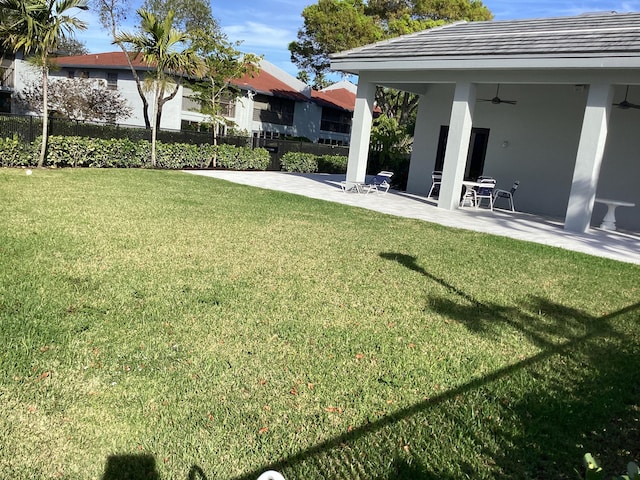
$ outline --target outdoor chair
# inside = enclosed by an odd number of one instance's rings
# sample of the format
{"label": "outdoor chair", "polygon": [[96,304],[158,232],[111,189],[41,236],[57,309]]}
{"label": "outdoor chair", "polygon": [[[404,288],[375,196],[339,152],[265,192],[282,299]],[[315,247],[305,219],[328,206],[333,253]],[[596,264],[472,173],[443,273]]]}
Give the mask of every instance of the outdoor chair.
{"label": "outdoor chair", "polygon": [[427,198],[429,198],[433,195],[437,197],[439,196],[439,191],[441,184],[442,176],[442,172],[440,171],[433,171],[431,176],[432,180],[431,188],[430,189]]}
{"label": "outdoor chair", "polygon": [[489,200],[489,208],[493,211],[494,197],[494,191],[496,183],[496,180],[491,177],[479,177],[478,181],[480,185],[475,193],[476,201],[475,205],[478,209],[483,199]]}
{"label": "outdoor chair", "polygon": [[510,208],[512,212],[515,212],[514,204],[513,200],[513,196],[519,185],[519,181],[515,181],[513,185],[510,190],[495,189],[494,193],[494,197],[493,202],[495,202],[499,198],[506,198],[509,202]]}
{"label": "outdoor chair", "polygon": [[393,177],[393,172],[387,171],[381,171],[373,177],[369,183],[363,186],[363,193],[371,193],[373,192],[386,194],[390,188],[391,180],[392,175]]}

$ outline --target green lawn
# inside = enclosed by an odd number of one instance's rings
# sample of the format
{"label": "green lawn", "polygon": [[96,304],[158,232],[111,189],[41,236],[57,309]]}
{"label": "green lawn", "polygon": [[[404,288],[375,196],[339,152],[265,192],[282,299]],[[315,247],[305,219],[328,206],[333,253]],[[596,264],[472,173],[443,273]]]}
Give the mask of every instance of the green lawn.
{"label": "green lawn", "polygon": [[640,267],[562,250],[385,215],[361,209],[174,172],[142,170],[39,170],[29,177],[21,170],[0,170],[0,409],[0,478],[250,480],[272,467],[290,479],[574,479],[586,451],[600,458],[612,473],[621,473],[629,460],[638,459],[640,396]]}

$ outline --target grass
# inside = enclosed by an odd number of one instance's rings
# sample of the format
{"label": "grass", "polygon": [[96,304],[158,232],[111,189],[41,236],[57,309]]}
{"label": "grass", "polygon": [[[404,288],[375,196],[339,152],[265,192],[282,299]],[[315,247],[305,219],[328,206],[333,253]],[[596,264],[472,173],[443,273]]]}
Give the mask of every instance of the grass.
{"label": "grass", "polygon": [[614,473],[622,472],[628,460],[638,459],[640,394],[640,267],[543,246],[384,215],[360,209],[173,172],[129,170],[38,170],[32,175],[0,169],[0,409],[0,478],[124,479],[255,479],[261,471],[274,467],[290,479],[424,479],[575,478],[583,453],[592,452]]}

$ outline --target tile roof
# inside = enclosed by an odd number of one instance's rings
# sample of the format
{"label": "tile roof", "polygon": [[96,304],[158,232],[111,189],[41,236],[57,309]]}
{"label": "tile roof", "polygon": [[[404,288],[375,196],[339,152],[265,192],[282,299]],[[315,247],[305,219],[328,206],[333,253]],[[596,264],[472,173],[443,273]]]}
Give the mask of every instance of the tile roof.
{"label": "tile roof", "polygon": [[320,106],[324,106],[341,109],[349,111],[354,111],[356,95],[351,91],[345,88],[340,88],[338,89],[333,89],[317,91],[312,91],[312,97]]}
{"label": "tile roof", "polygon": [[[94,68],[96,67],[107,68],[111,67],[115,69],[125,68],[129,68],[126,56],[121,50],[117,52],[113,52],[72,56],[63,56],[54,58],[57,64],[64,67],[79,67]],[[143,63],[139,56],[132,61],[133,65],[141,69],[145,69],[149,68],[147,64]]]}
{"label": "tile roof", "polygon": [[430,58],[536,56],[594,56],[635,55],[640,54],[640,13],[608,13],[540,19],[478,22],[459,22],[433,29],[426,30],[332,55],[332,61],[383,60],[399,59],[426,60]]}
{"label": "tile roof", "polygon": [[238,79],[231,82],[240,88],[258,93],[277,96],[302,101],[307,101],[310,99],[305,94],[293,88],[286,83],[276,77],[265,70],[261,69],[258,74],[253,77],[246,75]]}
{"label": "tile roof", "polygon": [[[345,88],[328,89],[321,91],[312,91],[310,99],[307,93],[299,90],[262,68],[257,75],[253,77],[246,75],[232,82],[240,88],[262,94],[287,98],[298,101],[308,101],[312,100],[321,105],[336,108],[353,111],[355,103],[355,94]],[[124,52],[113,52],[73,56],[57,57],[56,62],[63,67],[115,69],[130,69]],[[133,65],[139,69],[148,69],[149,67],[137,58],[133,60]]]}

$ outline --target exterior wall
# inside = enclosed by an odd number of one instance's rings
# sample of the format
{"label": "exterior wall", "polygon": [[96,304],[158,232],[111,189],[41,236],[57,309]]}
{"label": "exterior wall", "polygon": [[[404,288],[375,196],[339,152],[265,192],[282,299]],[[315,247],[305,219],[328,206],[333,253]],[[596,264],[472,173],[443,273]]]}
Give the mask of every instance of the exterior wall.
{"label": "exterior wall", "polygon": [[[521,181],[515,197],[516,208],[521,211],[563,219],[566,212],[588,91],[588,87],[569,85],[539,85],[500,85],[500,98],[517,100],[517,105],[480,102],[476,103],[473,126],[490,129],[484,169],[484,174],[496,177],[499,188],[508,189],[516,179]],[[597,191],[600,196],[633,202],[640,206],[640,191],[637,187],[637,180],[640,176],[640,165],[634,153],[640,151],[640,136],[636,134],[640,127],[640,111],[614,109],[611,116],[608,138]],[[407,190],[413,193],[426,194],[431,182],[430,175],[435,162],[440,126],[448,125],[454,88],[453,84],[433,84],[421,99],[429,107],[421,111],[423,118],[419,117],[416,132],[417,143],[412,156]],[[616,210],[617,224],[620,229],[640,230],[640,207],[631,208],[620,207]],[[495,96],[495,85],[478,85],[477,99],[489,99]],[[605,206],[596,203],[592,217],[592,224],[599,225],[605,212]],[[624,95],[624,86],[618,86],[614,98],[621,99]]]}

